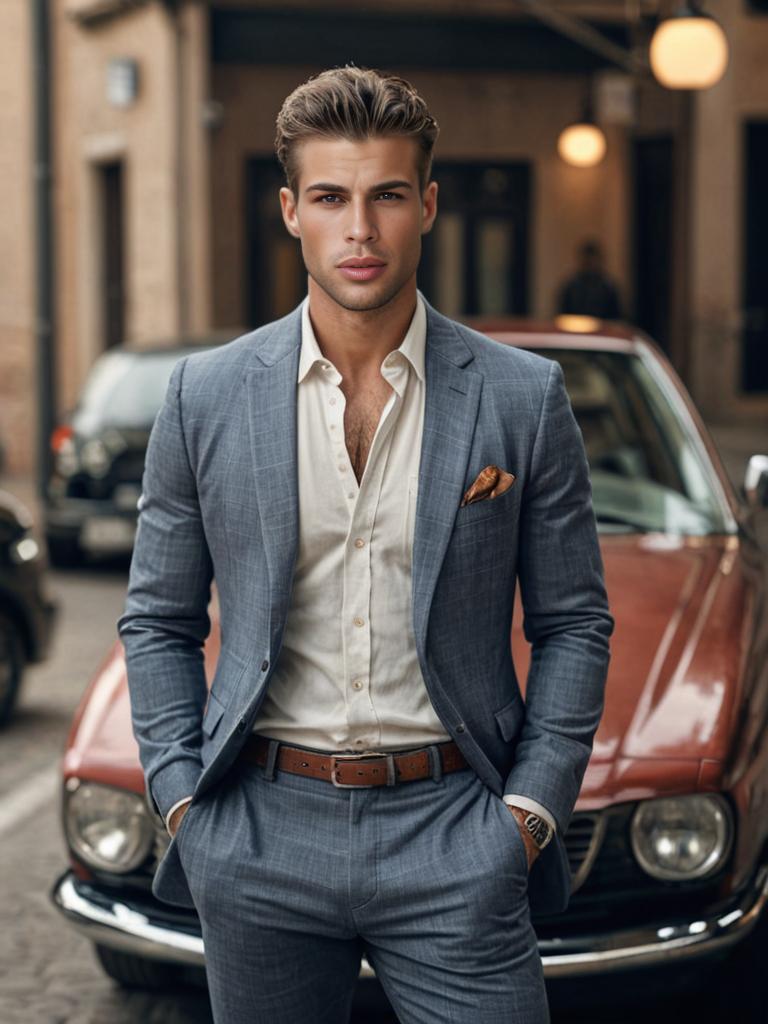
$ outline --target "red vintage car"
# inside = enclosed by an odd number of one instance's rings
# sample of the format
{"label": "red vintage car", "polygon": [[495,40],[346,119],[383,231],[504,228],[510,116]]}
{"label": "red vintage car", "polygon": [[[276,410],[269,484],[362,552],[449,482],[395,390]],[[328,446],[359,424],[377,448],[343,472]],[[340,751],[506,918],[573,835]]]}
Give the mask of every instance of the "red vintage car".
{"label": "red vintage car", "polygon": [[[499,342],[531,348],[560,362],[587,450],[611,607],[616,620],[605,711],[575,813],[565,838],[572,865],[573,896],[565,914],[535,921],[546,976],[572,977],[702,959],[729,950],[752,932],[768,897],[768,645],[764,555],[754,535],[754,513],[766,500],[768,469],[758,456],[750,464],[747,495],[738,497],[684,388],[657,347],[638,331],[616,325],[571,320],[557,324],[486,322],[481,328]],[[69,865],[52,887],[52,900],[73,926],[90,938],[107,973],[124,984],[157,987],[202,974],[204,951],[196,913],[156,901],[151,891],[152,874],[169,838],[145,801],[143,777],[133,736],[122,647],[116,642],[79,703],[63,757],[62,818]],[[525,677],[528,652],[517,614],[510,633],[519,678]],[[214,594],[213,628],[204,651],[210,680],[220,648]]]}

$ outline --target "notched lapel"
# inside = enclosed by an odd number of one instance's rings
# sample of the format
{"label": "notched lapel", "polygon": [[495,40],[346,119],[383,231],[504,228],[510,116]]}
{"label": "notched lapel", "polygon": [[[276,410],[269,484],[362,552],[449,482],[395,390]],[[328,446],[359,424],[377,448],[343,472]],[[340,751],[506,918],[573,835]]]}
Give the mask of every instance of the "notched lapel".
{"label": "notched lapel", "polygon": [[257,351],[259,363],[246,372],[249,432],[256,498],[262,530],[265,556],[269,575],[272,615],[270,627],[271,641],[274,642],[286,619],[298,544],[298,507],[296,393],[300,344],[301,306],[276,326],[274,333]]}
{"label": "notched lapel", "polygon": [[474,358],[472,351],[449,320],[427,305],[427,337],[425,367],[425,409],[419,475],[412,564],[412,596],[414,629],[417,645],[423,650],[432,598],[463,494],[468,462],[473,440],[482,386],[482,375],[468,368]]}

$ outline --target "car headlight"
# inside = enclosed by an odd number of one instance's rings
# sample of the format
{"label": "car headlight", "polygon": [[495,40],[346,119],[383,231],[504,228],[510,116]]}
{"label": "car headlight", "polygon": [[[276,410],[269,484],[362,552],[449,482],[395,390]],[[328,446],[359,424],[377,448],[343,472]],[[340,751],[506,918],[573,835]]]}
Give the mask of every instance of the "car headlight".
{"label": "car headlight", "polygon": [[155,838],[155,829],[149,817],[143,798],[135,793],[101,784],[69,780],[66,791],[64,813],[64,825],[66,837],[72,849],[87,865],[112,872],[125,873],[134,870],[144,861],[152,849]]}
{"label": "car headlight", "polygon": [[24,536],[10,547],[10,558],[16,564],[20,565],[35,560],[39,554],[39,546],[33,537]]}
{"label": "car headlight", "polygon": [[84,444],[80,453],[80,460],[84,469],[94,478],[100,478],[106,475],[111,465],[111,457],[105,444],[99,439],[92,439]]}
{"label": "car headlight", "polygon": [[634,854],[641,867],[654,878],[679,881],[699,879],[712,874],[722,866],[730,850],[733,832],[731,812],[726,800],[716,795],[688,795],[684,796],[649,800],[640,803],[633,817],[631,827],[631,841]]}

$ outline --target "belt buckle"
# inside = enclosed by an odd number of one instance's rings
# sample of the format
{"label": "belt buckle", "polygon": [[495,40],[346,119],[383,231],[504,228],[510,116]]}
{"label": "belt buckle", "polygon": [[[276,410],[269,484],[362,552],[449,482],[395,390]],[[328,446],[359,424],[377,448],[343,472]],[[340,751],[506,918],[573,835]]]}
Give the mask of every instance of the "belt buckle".
{"label": "belt buckle", "polygon": [[331,768],[330,780],[336,788],[350,789],[373,788],[376,783],[343,783],[337,780],[337,768],[336,761],[347,761],[387,760],[387,785],[395,785],[395,775],[394,754],[378,751],[364,751],[359,754],[330,754]]}

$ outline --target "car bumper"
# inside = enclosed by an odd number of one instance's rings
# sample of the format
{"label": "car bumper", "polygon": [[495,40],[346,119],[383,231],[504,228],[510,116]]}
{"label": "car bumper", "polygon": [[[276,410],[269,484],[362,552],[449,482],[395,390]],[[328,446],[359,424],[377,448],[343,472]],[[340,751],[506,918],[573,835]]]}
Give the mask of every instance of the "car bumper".
{"label": "car bumper", "polygon": [[105,500],[70,498],[61,498],[47,504],[45,511],[45,533],[48,538],[63,540],[77,540],[85,550],[130,550],[133,544],[138,516],[135,496],[126,504],[111,499]]}
{"label": "car bumper", "polygon": [[[539,942],[545,976],[552,978],[574,977],[665,965],[677,961],[707,957],[725,950],[748,935],[757,922],[768,899],[768,866],[763,866],[749,887],[727,910],[692,921],[672,920],[633,930]],[[69,921],[91,941],[140,956],[178,964],[204,966],[204,950],[198,922],[193,918],[178,926],[146,912],[146,907],[138,909],[107,893],[77,879],[71,871],[66,871],[55,883],[51,892],[53,902]],[[374,972],[364,959],[360,976],[372,976]]]}

